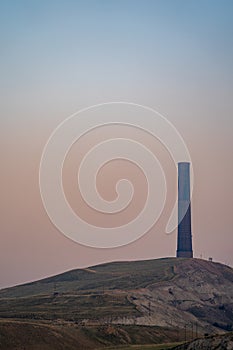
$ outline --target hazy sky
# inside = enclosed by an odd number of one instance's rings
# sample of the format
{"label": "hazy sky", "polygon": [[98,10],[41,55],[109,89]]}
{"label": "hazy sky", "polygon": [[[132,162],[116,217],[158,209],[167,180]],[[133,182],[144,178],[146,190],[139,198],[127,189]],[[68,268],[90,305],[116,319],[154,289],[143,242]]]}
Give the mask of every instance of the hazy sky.
{"label": "hazy sky", "polygon": [[[99,103],[111,101],[128,101],[148,106],[157,110],[169,119],[182,135],[189,148],[193,162],[195,178],[193,205],[193,224],[194,256],[207,258],[211,255],[214,260],[233,265],[233,162],[232,158],[233,106],[233,2],[225,0],[140,0],[26,1],[2,0],[0,4],[0,69],[1,113],[0,117],[1,149],[1,218],[0,255],[0,287],[33,280],[74,268],[115,260],[154,258],[175,255],[176,245],[176,234],[164,235],[164,221],[159,224],[139,240],[124,247],[104,250],[85,247],[66,239],[51,223],[44,210],[39,193],[39,164],[43,148],[48,138],[56,126],[77,110]],[[73,167],[72,162],[64,183],[68,183],[67,190],[72,192]],[[83,144],[82,152],[100,136],[90,136]],[[156,151],[160,147],[148,137],[146,142]],[[124,162],[113,167],[112,175],[119,169],[126,168]],[[130,176],[136,176],[137,171],[131,169]],[[135,178],[135,187],[141,182]],[[111,186],[105,191],[107,197]]]}

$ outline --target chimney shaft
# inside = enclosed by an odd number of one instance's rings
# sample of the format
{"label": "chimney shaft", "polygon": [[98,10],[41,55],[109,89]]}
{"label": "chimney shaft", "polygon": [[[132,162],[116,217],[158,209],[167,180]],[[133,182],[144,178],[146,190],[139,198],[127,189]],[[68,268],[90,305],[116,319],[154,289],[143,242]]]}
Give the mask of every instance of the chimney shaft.
{"label": "chimney shaft", "polygon": [[190,190],[190,163],[186,162],[178,163],[178,227],[177,250],[177,257],[193,258],[192,243],[191,220],[191,213]]}

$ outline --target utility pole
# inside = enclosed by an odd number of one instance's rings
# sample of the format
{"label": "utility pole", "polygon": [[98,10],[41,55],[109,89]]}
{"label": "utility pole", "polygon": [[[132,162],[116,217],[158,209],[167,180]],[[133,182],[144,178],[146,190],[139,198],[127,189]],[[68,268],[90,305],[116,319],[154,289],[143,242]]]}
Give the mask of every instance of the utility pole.
{"label": "utility pole", "polygon": [[196,321],[196,338],[198,338],[198,323]]}

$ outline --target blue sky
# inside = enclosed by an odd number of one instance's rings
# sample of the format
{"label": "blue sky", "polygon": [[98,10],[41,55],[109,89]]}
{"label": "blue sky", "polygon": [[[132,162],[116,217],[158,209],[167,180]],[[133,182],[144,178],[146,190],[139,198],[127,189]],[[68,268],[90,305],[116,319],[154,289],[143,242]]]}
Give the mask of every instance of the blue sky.
{"label": "blue sky", "polygon": [[156,80],[161,84],[175,82],[183,88],[186,84],[197,84],[196,80],[202,78],[204,84],[211,84],[217,78],[220,85],[223,78],[232,82],[232,70],[230,69],[233,56],[232,1],[127,1],[103,1],[91,0],[87,1],[1,1],[1,52],[2,83],[9,85],[12,92],[20,85],[21,89],[45,83],[50,86],[70,83],[73,88],[84,83],[84,88],[94,81],[103,88],[107,85],[118,86],[122,81],[131,88],[136,83],[152,84]]}

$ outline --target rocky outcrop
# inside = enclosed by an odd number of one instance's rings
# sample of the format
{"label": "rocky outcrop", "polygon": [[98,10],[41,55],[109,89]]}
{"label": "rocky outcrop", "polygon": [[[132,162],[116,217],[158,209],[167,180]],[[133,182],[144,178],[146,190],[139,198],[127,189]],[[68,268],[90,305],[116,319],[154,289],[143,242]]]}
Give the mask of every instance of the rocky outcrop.
{"label": "rocky outcrop", "polygon": [[229,334],[225,334],[221,336],[217,336],[207,337],[203,339],[198,339],[189,343],[184,344],[173,348],[170,350],[214,350],[233,350],[233,334],[231,333]]}

